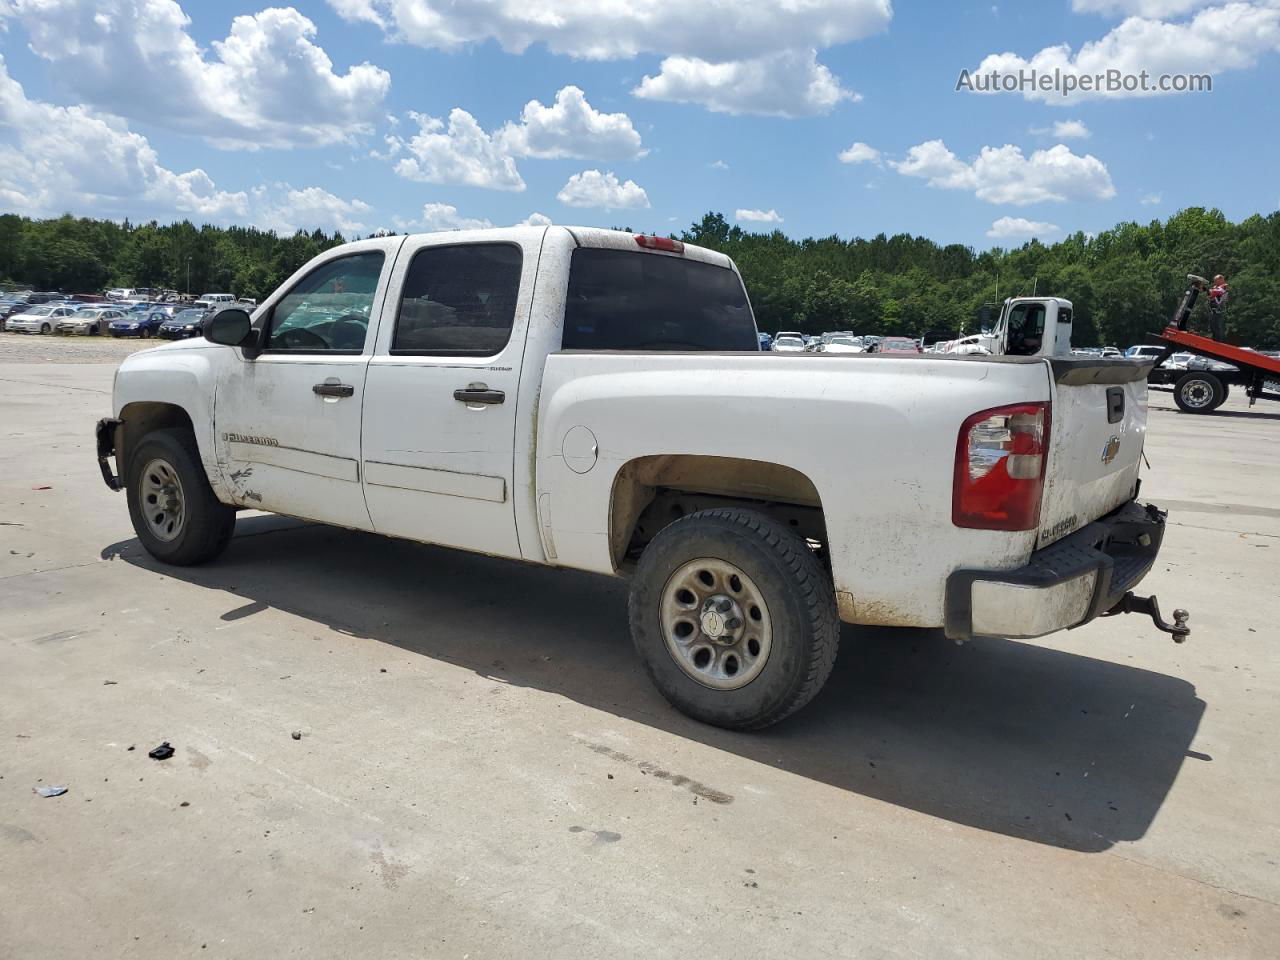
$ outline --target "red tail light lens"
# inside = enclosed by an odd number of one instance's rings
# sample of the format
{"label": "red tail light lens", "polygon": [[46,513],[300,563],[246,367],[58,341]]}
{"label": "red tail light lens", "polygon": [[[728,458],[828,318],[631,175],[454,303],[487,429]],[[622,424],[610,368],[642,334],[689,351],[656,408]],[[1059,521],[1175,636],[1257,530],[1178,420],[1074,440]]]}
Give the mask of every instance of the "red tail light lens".
{"label": "red tail light lens", "polygon": [[684,244],[680,241],[669,238],[650,235],[636,235],[635,240],[638,245],[645,249],[661,250],[678,254],[683,254]]}
{"label": "red tail light lens", "polygon": [[960,430],[956,452],[953,497],[953,523],[958,527],[1013,531],[1029,530],[1038,526],[1047,452],[1050,417],[1048,403],[1029,403],[984,410],[966,419]]}

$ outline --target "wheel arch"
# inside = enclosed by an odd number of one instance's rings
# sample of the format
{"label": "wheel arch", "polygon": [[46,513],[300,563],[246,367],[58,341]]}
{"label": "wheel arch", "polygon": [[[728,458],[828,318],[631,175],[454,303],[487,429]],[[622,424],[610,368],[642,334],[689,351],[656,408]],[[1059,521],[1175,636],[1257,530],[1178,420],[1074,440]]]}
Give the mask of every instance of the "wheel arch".
{"label": "wheel arch", "polygon": [[806,537],[826,545],[825,519],[820,495],[813,481],[805,473],[784,464],[743,458],[685,454],[662,454],[637,457],[626,462],[613,476],[609,510],[609,546],[615,569],[620,569],[661,530],[684,515],[712,507],[738,506],[759,511]]}

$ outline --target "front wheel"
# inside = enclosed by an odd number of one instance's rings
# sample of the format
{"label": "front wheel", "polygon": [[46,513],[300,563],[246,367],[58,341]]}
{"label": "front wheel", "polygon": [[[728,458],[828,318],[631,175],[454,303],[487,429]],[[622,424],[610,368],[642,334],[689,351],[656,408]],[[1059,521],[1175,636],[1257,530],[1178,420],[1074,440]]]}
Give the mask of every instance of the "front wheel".
{"label": "front wheel", "polygon": [[207,480],[194,439],[189,430],[163,429],[147,434],[132,448],[126,472],[126,487],[130,516],[135,531],[144,548],[157,559],[176,565],[194,565],[213,559],[227,547],[234,528],[235,510],[217,500]]}
{"label": "front wheel", "polygon": [[697,720],[731,729],[758,729],[776,723],[808,703],[820,690],[833,667],[840,634],[831,578],[803,539],[765,516],[748,510],[723,508],[696,512],[664,528],[642,553],[631,587],[629,608],[632,639],[654,684],[675,707]]}
{"label": "front wheel", "polygon": [[47,335],[51,334],[52,330],[51,325],[47,323],[42,323],[40,330],[41,335]]}
{"label": "front wheel", "polygon": [[1210,373],[1198,371],[1185,373],[1176,383],[1174,389],[1174,398],[1177,405],[1184,413],[1210,413],[1225,400],[1225,386],[1219,378]]}

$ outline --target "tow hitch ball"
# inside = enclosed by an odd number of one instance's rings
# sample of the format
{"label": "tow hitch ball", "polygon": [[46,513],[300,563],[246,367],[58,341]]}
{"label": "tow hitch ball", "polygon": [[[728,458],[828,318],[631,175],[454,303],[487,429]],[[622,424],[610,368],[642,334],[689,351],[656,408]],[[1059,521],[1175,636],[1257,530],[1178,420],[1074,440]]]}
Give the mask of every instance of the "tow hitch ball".
{"label": "tow hitch ball", "polygon": [[1188,611],[1180,608],[1173,611],[1174,624],[1169,624],[1162,618],[1156,597],[1139,597],[1130,592],[1125,594],[1117,604],[1102,616],[1110,616],[1131,613],[1141,613],[1149,615],[1157,629],[1172,635],[1174,642],[1179,644],[1185,642],[1191,632],[1187,622],[1190,616]]}

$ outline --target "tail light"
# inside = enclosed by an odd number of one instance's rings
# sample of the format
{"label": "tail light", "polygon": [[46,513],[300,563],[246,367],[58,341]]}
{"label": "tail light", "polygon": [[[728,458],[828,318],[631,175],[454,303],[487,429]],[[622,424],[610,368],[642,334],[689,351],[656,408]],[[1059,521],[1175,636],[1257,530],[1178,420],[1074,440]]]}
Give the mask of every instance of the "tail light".
{"label": "tail light", "polygon": [[680,241],[665,237],[660,237],[652,235],[636,235],[634,239],[641,248],[665,251],[683,255],[684,244]]}
{"label": "tail light", "polygon": [[958,527],[1012,531],[1029,530],[1038,526],[1050,421],[1048,403],[1026,403],[985,410],[968,417],[961,426],[956,453],[953,496],[953,523]]}

